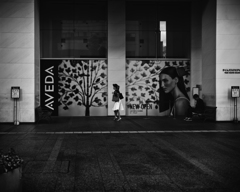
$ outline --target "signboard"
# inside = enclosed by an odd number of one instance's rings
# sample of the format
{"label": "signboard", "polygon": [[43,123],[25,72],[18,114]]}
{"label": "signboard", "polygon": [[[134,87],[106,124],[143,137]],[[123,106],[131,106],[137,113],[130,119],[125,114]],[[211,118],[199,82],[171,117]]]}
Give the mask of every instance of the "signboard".
{"label": "signboard", "polygon": [[11,98],[14,99],[19,99],[20,97],[20,87],[11,87]]}
{"label": "signboard", "polygon": [[231,89],[231,93],[232,97],[237,98],[235,97],[239,97],[240,93],[239,95],[239,86],[232,86]]}
{"label": "signboard", "polygon": [[192,90],[192,95],[196,95],[195,94],[199,95],[199,88],[197,87],[193,87]]}
{"label": "signboard", "polygon": [[107,62],[104,60],[79,60],[71,59],[73,60],[57,59],[42,59],[40,64],[40,68],[41,76],[40,74],[41,102],[41,106],[51,111],[53,116],[100,116],[107,115]]}
{"label": "signboard", "polygon": [[40,86],[41,102],[41,106],[51,111],[52,111],[52,115],[58,115],[58,64],[62,61],[60,60],[41,60],[40,67]]}

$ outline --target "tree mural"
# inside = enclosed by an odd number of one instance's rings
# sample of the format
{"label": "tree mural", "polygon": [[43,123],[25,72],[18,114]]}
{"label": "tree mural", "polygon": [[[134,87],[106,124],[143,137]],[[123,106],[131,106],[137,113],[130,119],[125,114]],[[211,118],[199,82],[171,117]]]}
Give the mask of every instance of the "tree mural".
{"label": "tree mural", "polygon": [[131,109],[131,102],[138,101],[140,105],[141,104],[146,104],[147,99],[148,100],[152,100],[155,105],[156,109],[158,106],[157,104],[159,100],[159,82],[158,78],[160,71],[161,67],[159,65],[155,65],[155,61],[150,61],[144,60],[146,61],[131,61],[127,62],[127,70],[128,72],[126,78],[127,88],[128,92],[126,94],[126,98],[127,104]]}
{"label": "tree mural", "polygon": [[132,109],[132,103],[138,102],[137,108],[139,108],[141,104],[146,105],[147,102],[150,102],[154,104],[155,109],[158,109],[159,99],[159,75],[161,71],[164,67],[171,66],[175,66],[184,67],[186,71],[186,76],[184,77],[184,81],[188,91],[190,90],[189,85],[190,63],[185,61],[161,61],[157,60],[153,61],[149,60],[136,60],[132,61],[128,61],[126,66],[127,70],[126,79],[126,90],[127,88],[126,96],[126,100],[128,108]]}
{"label": "tree mural", "polygon": [[58,86],[59,99],[58,100],[59,104],[64,110],[68,110],[71,105],[75,103],[79,106],[85,106],[85,116],[90,116],[90,107],[99,107],[107,105],[107,74],[106,76],[107,70],[107,66],[106,61],[102,60],[63,60],[61,64],[59,65],[58,70],[59,81]]}

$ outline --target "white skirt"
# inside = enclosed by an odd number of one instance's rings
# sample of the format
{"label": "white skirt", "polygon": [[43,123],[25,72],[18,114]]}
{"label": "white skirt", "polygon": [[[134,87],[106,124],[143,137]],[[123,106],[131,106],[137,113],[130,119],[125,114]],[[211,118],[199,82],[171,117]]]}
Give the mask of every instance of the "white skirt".
{"label": "white skirt", "polygon": [[114,111],[117,110],[124,110],[123,104],[122,103],[120,99],[119,101],[114,103],[114,106],[112,110]]}

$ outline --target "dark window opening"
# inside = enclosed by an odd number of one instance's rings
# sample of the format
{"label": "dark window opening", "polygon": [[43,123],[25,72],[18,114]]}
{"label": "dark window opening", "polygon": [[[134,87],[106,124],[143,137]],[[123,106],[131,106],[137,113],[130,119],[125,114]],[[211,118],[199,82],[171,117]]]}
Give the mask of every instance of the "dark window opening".
{"label": "dark window opening", "polygon": [[40,5],[40,38],[41,54],[41,58],[107,58],[107,1],[88,1],[66,0],[42,0],[39,1]]}
{"label": "dark window opening", "polygon": [[141,2],[136,1],[132,2],[126,2],[126,54],[127,58],[190,58],[190,25],[191,17],[190,13],[191,7],[189,2],[185,2],[183,1],[179,3],[175,2]]}

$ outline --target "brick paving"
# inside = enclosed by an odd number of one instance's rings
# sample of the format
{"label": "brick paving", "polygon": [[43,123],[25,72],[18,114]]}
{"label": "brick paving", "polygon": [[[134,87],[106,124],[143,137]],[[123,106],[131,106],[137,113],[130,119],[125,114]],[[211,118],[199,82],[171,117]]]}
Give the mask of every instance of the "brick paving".
{"label": "brick paving", "polygon": [[170,191],[239,191],[240,187],[240,128],[238,123],[226,122],[209,122],[195,121],[191,122],[165,117],[123,117],[120,122],[114,122],[112,117],[58,117],[47,123],[37,124],[25,123],[18,126],[8,123],[0,123],[0,149],[14,148],[24,160],[22,171],[21,188],[23,192],[42,192],[51,191],[56,192],[67,191],[71,192],[84,191]]}

